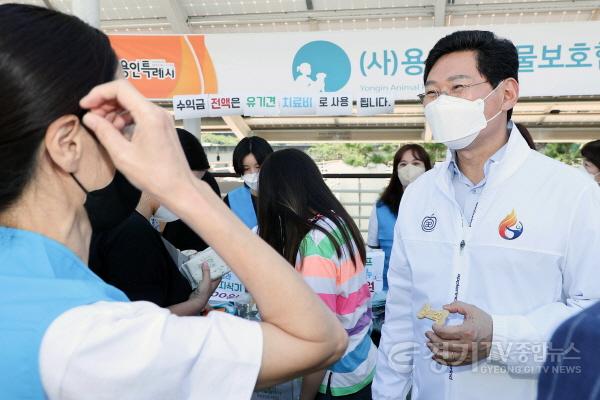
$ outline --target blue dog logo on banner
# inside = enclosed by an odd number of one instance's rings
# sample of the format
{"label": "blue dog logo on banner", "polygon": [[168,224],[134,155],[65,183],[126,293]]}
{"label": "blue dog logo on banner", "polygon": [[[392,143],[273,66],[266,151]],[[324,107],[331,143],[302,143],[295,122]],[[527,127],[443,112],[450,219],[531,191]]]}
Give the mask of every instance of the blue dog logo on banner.
{"label": "blue dog logo on banner", "polygon": [[343,49],[339,46],[331,42],[319,40],[310,42],[301,47],[296,54],[293,61],[292,70],[292,76],[299,89],[315,93],[324,92],[335,92],[341,89],[346,85],[350,78],[351,72],[351,64],[349,58]]}

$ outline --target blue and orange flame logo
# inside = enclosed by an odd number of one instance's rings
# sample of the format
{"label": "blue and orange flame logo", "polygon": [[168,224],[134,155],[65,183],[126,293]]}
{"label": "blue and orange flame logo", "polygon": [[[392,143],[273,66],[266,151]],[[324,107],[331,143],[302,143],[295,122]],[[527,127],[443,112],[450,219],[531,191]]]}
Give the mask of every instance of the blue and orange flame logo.
{"label": "blue and orange flame logo", "polygon": [[508,240],[512,240],[516,239],[522,235],[523,231],[523,226],[522,222],[518,221],[517,215],[514,208],[511,213],[506,216],[501,222],[499,226],[499,233],[502,238]]}

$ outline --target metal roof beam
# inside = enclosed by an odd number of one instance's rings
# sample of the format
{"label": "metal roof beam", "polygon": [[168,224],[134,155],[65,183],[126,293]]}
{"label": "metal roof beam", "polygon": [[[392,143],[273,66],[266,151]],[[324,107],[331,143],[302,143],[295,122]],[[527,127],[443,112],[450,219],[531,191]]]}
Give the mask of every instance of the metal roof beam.
{"label": "metal roof beam", "polygon": [[520,8],[518,3],[505,1],[500,3],[466,4],[447,4],[445,0],[436,0],[435,4],[410,7],[393,7],[362,9],[316,10],[243,14],[212,15],[190,16],[188,20],[189,24],[200,25],[247,23],[298,22],[376,18],[389,19],[407,17],[435,17],[436,26],[443,26],[447,15],[462,15],[523,12],[532,13],[536,12],[540,13],[570,11],[590,11],[600,8],[600,0],[580,0],[576,2],[568,0],[551,1],[547,0],[527,3],[526,8]]}
{"label": "metal roof beam", "polygon": [[359,9],[327,10],[316,10],[306,11],[284,12],[241,14],[195,16],[189,16],[189,24],[196,25],[226,24],[245,23],[261,23],[284,22],[305,22],[314,20],[321,21],[336,19],[393,18],[391,17],[421,16],[430,17],[434,15],[434,10],[432,6],[416,6],[418,7],[399,8]]}
{"label": "metal roof beam", "polygon": [[169,27],[170,25],[169,21],[164,17],[142,18],[123,19],[119,19],[101,20],[101,25],[102,29],[120,29],[131,28],[131,29],[147,27]]}
{"label": "metal roof beam", "polygon": [[162,0],[161,3],[162,8],[166,15],[166,17],[172,28],[174,33],[179,33],[183,34],[192,33],[190,28],[187,22],[188,19],[187,14],[184,9],[181,5],[178,0]]}
{"label": "metal roof beam", "polygon": [[223,116],[223,120],[231,130],[235,134],[237,138],[242,139],[250,135],[252,131],[251,129],[241,116]]}
{"label": "metal roof beam", "polygon": [[514,13],[518,12],[531,13],[537,12],[541,13],[569,11],[589,11],[600,8],[600,0],[582,0],[572,1],[568,0],[556,1],[545,1],[528,2],[527,4],[518,4],[514,2],[510,2],[506,1],[499,3],[465,4],[447,4],[447,14],[454,15],[486,14],[493,13]]}
{"label": "metal roof beam", "polygon": [[435,0],[434,9],[434,25],[437,26],[445,26],[446,12],[446,8],[447,0]]}

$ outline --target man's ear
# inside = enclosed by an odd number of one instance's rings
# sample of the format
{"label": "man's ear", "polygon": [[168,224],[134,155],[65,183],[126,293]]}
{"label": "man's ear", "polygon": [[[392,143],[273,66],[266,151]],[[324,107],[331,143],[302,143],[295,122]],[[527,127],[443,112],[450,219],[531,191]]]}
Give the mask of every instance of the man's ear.
{"label": "man's ear", "polygon": [[82,130],[79,118],[74,115],[65,115],[52,122],[48,128],[45,135],[44,144],[51,160],[58,166],[67,173],[73,173],[77,171],[80,163],[83,146]]}
{"label": "man's ear", "polygon": [[504,98],[502,106],[502,110],[505,111],[513,109],[517,102],[519,97],[519,83],[513,78],[508,78],[504,81],[503,85],[503,92]]}

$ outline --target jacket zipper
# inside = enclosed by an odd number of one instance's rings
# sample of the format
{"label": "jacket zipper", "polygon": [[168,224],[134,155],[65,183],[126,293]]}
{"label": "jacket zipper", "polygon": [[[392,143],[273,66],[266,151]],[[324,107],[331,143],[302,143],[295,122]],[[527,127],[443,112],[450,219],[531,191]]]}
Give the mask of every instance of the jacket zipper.
{"label": "jacket zipper", "polygon": [[[459,272],[456,277],[456,281],[454,297],[454,301],[458,301],[458,296],[460,288],[460,284],[461,276],[460,272]],[[466,243],[464,239],[460,241],[459,248],[459,254],[462,258],[462,254],[466,244]],[[453,367],[449,365],[449,380],[453,380]]]}
{"label": "jacket zipper", "polygon": [[[478,208],[479,203],[481,200],[481,194],[480,199],[475,205],[474,209],[467,227],[466,224],[466,219],[463,211],[457,202],[455,196],[449,196],[455,207],[459,210],[461,230],[462,230],[462,237],[459,243],[459,263],[456,278],[456,282],[454,296],[454,301],[458,301],[461,282],[461,272],[464,272],[462,258],[464,250],[467,244],[466,240],[467,234],[467,229],[472,227],[472,224]],[[449,380],[454,381],[453,367],[449,365]],[[451,386],[447,384],[446,396],[450,397]]]}
{"label": "jacket zipper", "polygon": [[[461,279],[462,262],[463,252],[466,246],[466,231],[471,228],[478,207],[479,201],[475,205],[468,227],[465,227],[465,220],[463,211],[460,212],[461,216],[462,238],[459,244],[459,259],[460,261],[459,270],[456,277],[455,291],[453,300],[458,301]],[[448,377],[450,381],[454,380],[453,367],[449,365],[449,373]]]}

